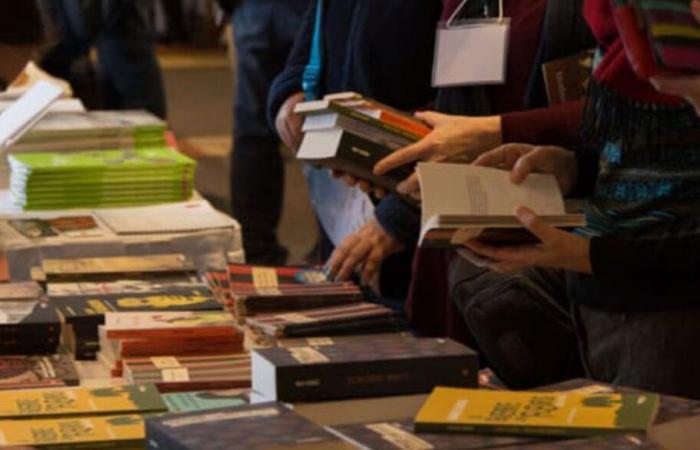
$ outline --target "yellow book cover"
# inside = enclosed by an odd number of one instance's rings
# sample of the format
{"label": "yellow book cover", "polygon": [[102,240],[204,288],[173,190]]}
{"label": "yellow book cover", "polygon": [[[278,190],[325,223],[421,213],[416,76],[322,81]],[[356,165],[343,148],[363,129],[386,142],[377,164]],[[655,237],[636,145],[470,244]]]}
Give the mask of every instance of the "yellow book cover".
{"label": "yellow book cover", "polygon": [[0,391],[0,419],[19,419],[53,417],[105,415],[156,412],[166,411],[167,409],[154,385],[150,384],[103,388],[64,388]]}
{"label": "yellow book cover", "polygon": [[25,420],[16,421],[10,420],[0,421],[0,446],[28,446],[41,449],[63,448],[67,449],[90,448],[144,448],[145,432],[144,419],[138,415],[121,415],[119,416],[83,417],[59,419]]}
{"label": "yellow book cover", "polygon": [[524,392],[490,391],[439,387],[435,389],[415,418],[415,432],[463,432],[481,434],[540,435],[570,437],[586,437],[617,432],[646,431],[655,416],[659,400],[657,394],[590,394],[566,392]]}

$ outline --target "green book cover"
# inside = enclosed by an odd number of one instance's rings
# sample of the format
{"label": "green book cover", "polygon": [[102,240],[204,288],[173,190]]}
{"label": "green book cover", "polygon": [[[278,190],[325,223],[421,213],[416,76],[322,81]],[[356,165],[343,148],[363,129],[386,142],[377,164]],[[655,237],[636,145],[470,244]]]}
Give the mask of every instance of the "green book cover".
{"label": "green book cover", "polygon": [[167,394],[161,396],[170,413],[193,412],[222,408],[242,406],[248,404],[247,396],[237,390],[232,391],[209,391],[191,392]]}

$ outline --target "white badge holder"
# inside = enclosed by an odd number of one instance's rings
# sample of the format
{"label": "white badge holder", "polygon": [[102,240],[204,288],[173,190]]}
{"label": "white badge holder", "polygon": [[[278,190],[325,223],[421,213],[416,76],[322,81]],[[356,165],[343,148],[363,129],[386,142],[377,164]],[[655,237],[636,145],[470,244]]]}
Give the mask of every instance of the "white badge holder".
{"label": "white badge holder", "polygon": [[500,84],[505,83],[510,25],[510,19],[504,17],[503,0],[499,0],[499,17],[494,19],[479,19],[454,22],[469,0],[463,0],[449,19],[438,27],[436,39],[435,57],[433,69],[433,87],[452,87],[459,86]]}

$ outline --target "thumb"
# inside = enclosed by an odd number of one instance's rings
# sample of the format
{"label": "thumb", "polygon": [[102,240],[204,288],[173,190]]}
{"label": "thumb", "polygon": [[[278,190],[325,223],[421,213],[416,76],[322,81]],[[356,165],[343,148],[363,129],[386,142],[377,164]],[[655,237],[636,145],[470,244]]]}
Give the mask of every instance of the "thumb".
{"label": "thumb", "polygon": [[528,208],[520,206],[516,210],[516,216],[518,220],[523,226],[525,228],[538,238],[543,243],[547,242],[557,230],[546,224],[531,210]]}
{"label": "thumb", "polygon": [[449,120],[450,120],[451,116],[445,114],[439,113],[432,111],[427,111],[425,112],[419,112],[415,113],[415,117],[425,122],[432,127],[435,127]]}

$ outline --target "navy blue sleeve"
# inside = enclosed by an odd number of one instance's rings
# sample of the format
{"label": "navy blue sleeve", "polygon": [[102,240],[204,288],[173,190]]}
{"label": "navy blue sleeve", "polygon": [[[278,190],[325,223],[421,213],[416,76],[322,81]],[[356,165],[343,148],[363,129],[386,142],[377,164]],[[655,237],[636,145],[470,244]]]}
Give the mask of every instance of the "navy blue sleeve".
{"label": "navy blue sleeve", "polygon": [[284,69],[275,79],[271,87],[268,98],[268,105],[267,109],[268,121],[272,129],[275,130],[275,120],[280,109],[286,100],[292,95],[302,91],[302,81],[303,73],[310,59],[311,47],[315,24],[315,14],[318,2],[315,0],[310,2],[302,22],[302,24],[291,51]]}
{"label": "navy blue sleeve", "polygon": [[414,247],[419,239],[421,222],[420,211],[419,209],[403,200],[397,195],[391,194],[380,201],[375,210],[375,218],[384,229],[385,231],[408,247]]}

